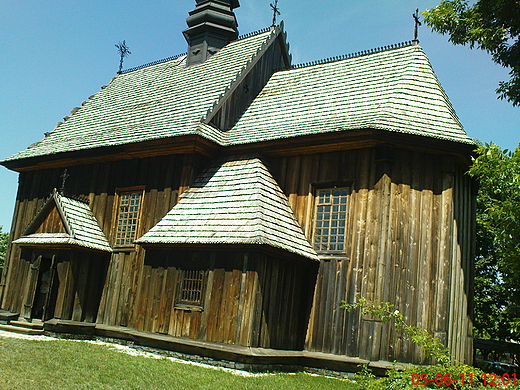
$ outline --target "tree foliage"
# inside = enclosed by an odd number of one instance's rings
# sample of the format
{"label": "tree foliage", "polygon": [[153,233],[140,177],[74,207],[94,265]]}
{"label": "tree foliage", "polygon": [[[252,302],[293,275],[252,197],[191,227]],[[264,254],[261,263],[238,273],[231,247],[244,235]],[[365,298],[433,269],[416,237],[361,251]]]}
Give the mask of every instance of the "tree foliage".
{"label": "tree foliage", "polygon": [[478,178],[480,184],[477,199],[477,241],[475,291],[475,325],[477,337],[505,340],[510,339],[520,339],[520,144],[514,152],[503,150],[495,144],[480,144],[477,150],[478,155],[469,171],[470,175]]}
{"label": "tree foliage", "polygon": [[8,241],[8,233],[3,233],[2,230],[3,226],[0,226],[0,275],[3,268],[4,261],[5,259]]}
{"label": "tree foliage", "polygon": [[490,53],[494,62],[510,69],[510,80],[500,82],[497,91],[500,98],[508,100],[515,106],[520,105],[520,2],[516,0],[479,0],[470,6],[466,0],[442,0],[439,5],[422,13],[427,25],[437,32],[450,35],[449,41],[457,45],[468,45],[472,48],[476,47]]}

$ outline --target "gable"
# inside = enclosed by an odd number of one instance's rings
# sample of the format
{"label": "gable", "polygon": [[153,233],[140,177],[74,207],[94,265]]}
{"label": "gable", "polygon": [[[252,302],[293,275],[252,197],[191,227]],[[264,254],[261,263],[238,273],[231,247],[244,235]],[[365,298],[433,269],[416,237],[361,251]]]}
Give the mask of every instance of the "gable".
{"label": "gable", "polygon": [[40,211],[25,230],[21,237],[12,242],[24,246],[44,245],[69,245],[108,252],[112,251],[110,245],[88,205],[78,200],[66,197],[54,190]]}
{"label": "gable", "polygon": [[33,228],[35,233],[67,233],[67,230],[65,226],[61,216],[55,203],[46,216],[37,227],[35,225]]}

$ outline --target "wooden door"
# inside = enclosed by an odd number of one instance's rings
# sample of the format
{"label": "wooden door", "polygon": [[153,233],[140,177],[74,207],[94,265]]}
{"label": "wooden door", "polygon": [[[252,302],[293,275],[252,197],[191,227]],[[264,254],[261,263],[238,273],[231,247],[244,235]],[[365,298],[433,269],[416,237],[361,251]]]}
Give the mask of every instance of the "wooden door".
{"label": "wooden door", "polygon": [[52,257],[49,272],[50,270],[50,280],[47,293],[46,293],[44,306],[43,309],[42,320],[45,321],[53,318],[54,314],[54,309],[56,298],[56,294],[55,294],[58,281],[57,282],[56,263],[56,257],[54,254]]}
{"label": "wooden door", "polygon": [[29,321],[32,317],[32,310],[34,302],[38,280],[42,258],[41,254],[31,265],[30,268],[26,286],[26,298],[25,300],[23,317]]}

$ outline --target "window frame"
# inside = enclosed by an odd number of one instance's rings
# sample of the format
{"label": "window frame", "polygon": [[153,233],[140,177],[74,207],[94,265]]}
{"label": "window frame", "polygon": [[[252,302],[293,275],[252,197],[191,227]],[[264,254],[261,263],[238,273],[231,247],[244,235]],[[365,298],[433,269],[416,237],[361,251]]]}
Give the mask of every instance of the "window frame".
{"label": "window frame", "polygon": [[[204,301],[206,292],[207,276],[207,270],[198,268],[188,268],[179,270],[182,272],[182,279],[181,277],[178,284],[177,299],[176,297],[174,308],[195,311],[203,311],[204,305]],[[196,280],[200,284],[200,288],[198,291],[200,298],[199,300],[195,300],[183,299],[183,294],[185,291],[185,282],[190,278],[187,278],[189,272],[198,272],[200,276],[200,279],[191,279],[192,280]],[[192,292],[197,290],[189,290]]]}
{"label": "window frame", "polygon": [[[351,196],[352,182],[328,182],[326,183],[321,183],[313,184],[312,187],[313,192],[312,227],[311,243],[314,250],[315,250],[319,257],[334,258],[346,258],[346,251],[348,227],[349,207]],[[319,195],[320,191],[328,191],[338,190],[342,189],[346,190],[346,195],[344,195],[346,202],[344,203],[345,209],[344,227],[339,226],[317,227],[318,219],[318,207],[324,205],[319,203]],[[343,239],[344,237],[343,245],[343,249],[339,250],[318,250],[317,247],[318,243],[316,242],[317,236],[316,231],[320,228],[337,229],[344,228]],[[325,243],[329,246],[331,244],[329,240]],[[328,232],[328,238],[332,235]],[[332,200],[329,205],[333,206]]]}
{"label": "window frame", "polygon": [[[145,190],[144,186],[138,186],[134,187],[117,188],[115,193],[113,217],[113,248],[135,248],[135,241],[139,235],[139,231],[141,224],[144,197],[145,195]],[[128,243],[118,244],[118,235],[120,216],[121,200],[123,195],[130,194],[134,194],[137,193],[140,195],[138,206],[136,222],[134,232],[134,236],[131,244]]]}

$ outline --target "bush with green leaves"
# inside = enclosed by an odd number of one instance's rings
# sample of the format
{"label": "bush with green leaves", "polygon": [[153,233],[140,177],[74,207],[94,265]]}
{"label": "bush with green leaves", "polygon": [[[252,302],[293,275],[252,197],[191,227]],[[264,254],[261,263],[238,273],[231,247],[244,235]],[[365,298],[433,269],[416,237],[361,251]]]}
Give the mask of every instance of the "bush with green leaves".
{"label": "bush with green leaves", "polygon": [[350,304],[345,303],[342,307],[349,311],[359,309],[363,315],[371,315],[378,318],[384,323],[393,322],[397,330],[402,332],[414,342],[421,346],[427,356],[434,359],[438,364],[426,366],[413,366],[403,369],[394,368],[389,370],[386,377],[376,378],[365,365],[355,378],[361,389],[368,390],[408,390],[422,388],[431,388],[443,390],[449,389],[458,390],[471,390],[497,388],[498,386],[483,385],[483,372],[477,368],[457,362],[446,347],[425,330],[407,323],[403,314],[396,310],[394,305],[387,302],[383,302],[379,304],[371,302],[363,297],[358,297],[356,303]]}
{"label": "bush with green leaves", "polygon": [[3,226],[0,226],[0,275],[1,275],[5,259],[7,249],[8,239],[8,233],[3,233],[2,230]]}

